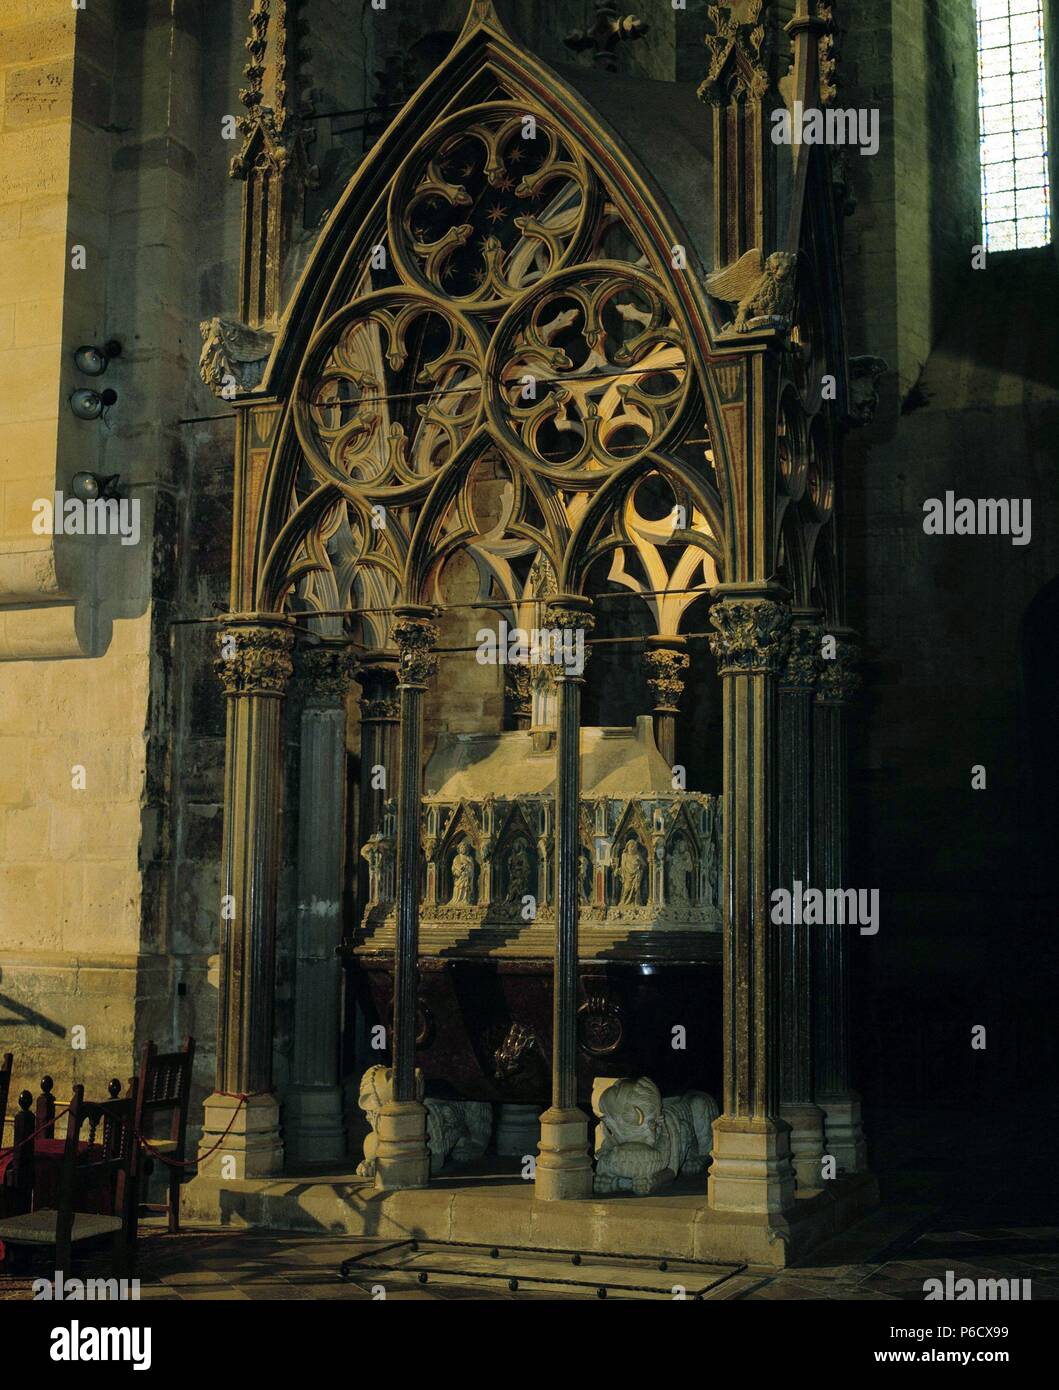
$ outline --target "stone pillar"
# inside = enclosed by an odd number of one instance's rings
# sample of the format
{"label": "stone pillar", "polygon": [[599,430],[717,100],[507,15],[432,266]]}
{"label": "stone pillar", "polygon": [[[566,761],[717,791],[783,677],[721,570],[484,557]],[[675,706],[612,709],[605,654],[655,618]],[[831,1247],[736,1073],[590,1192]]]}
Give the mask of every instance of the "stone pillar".
{"label": "stone pillar", "polygon": [[[866,1146],[862,1125],[860,1098],[851,1085],[848,927],[835,925],[815,928],[817,945],[814,965],[818,980],[817,995],[826,1005],[816,1010],[814,1034],[815,1099],[824,1110],[826,1151],[835,1157],[838,1169],[853,1173],[867,1169]],[[835,657],[822,662],[815,707],[817,881],[822,888],[846,888],[848,816],[847,760],[847,714],[849,701],[861,682],[853,669],[856,648],[849,630],[834,629]]]}
{"label": "stone pillar", "polygon": [[708,1183],[710,1205],[715,1209],[760,1214],[778,1214],[793,1201],[794,1189],[787,1124],[778,1117],[779,1093],[777,938],[770,919],[770,893],[776,881],[778,840],[776,820],[776,677],[785,656],[791,618],[785,591],[770,585],[719,585],[709,619],[717,631],[710,640],[722,681],[724,741],[723,770],[723,1037],[724,1093],[723,1113],[713,1125],[713,1151]]}
{"label": "stone pillar", "polygon": [[[358,840],[361,847],[366,845],[371,835],[382,828],[385,802],[393,796],[396,785],[399,706],[396,688],[397,670],[391,658],[381,653],[371,653],[359,664],[358,677],[362,690],[359,706],[361,719],[360,730],[360,774],[358,792]],[[358,853],[357,885],[358,910],[362,913],[368,899],[368,865]],[[376,786],[374,772],[379,766],[385,771],[385,786]]]}
{"label": "stone pillar", "polygon": [[422,788],[422,697],[438,663],[433,651],[438,636],[430,608],[407,606],[398,610],[391,634],[398,648],[399,752],[396,841],[396,944],[394,966],[394,999],[391,1035],[393,1072],[393,1098],[380,1110],[375,1185],[380,1190],[423,1187],[428,1184],[430,1167],[426,1130],[426,1108],[417,1097],[415,1059],[418,978],[418,937],[420,902],[420,835]]}
{"label": "stone pillar", "polygon": [[670,766],[675,764],[675,722],[684,688],[684,674],[689,668],[689,656],[683,649],[685,643],[683,638],[652,637],[647,639],[643,660],[654,703],[655,740],[660,752]]}
{"label": "stone pillar", "polygon": [[[779,679],[779,783],[780,859],[777,886],[799,894],[816,879],[813,855],[813,714],[816,681],[820,665],[821,632],[816,624],[818,610],[795,611],[789,652]],[[775,927],[780,937],[782,1007],[781,1012],[781,1116],[791,1127],[790,1143],[797,1188],[800,1193],[813,1193],[823,1189],[822,1160],[824,1149],[823,1112],[814,1102],[812,1020],[814,993],[812,959],[818,927],[792,923]]]}
{"label": "stone pillar", "polygon": [[293,1011],[293,1058],[291,1082],[285,1096],[285,1144],[288,1164],[335,1163],[345,1155],[345,1138],[339,1070],[341,1019],[341,965],[337,953],[341,940],[341,912],[346,842],[345,772],[346,694],[354,675],[355,661],[343,643],[329,643],[303,650],[299,662],[306,694],[300,724],[300,764],[297,913]]}
{"label": "stone pillar", "polygon": [[[551,1106],[542,1114],[538,1164],[536,1169],[535,1196],[543,1200],[586,1197],[591,1194],[593,1173],[588,1150],[588,1118],[577,1104],[576,1064],[577,1060],[576,1017],[578,981],[578,923],[580,907],[580,705],[583,674],[560,665],[553,667],[556,687],[556,780],[555,787],[556,841],[555,864],[556,888],[556,929],[553,986],[552,1093]],[[559,595],[548,607],[548,627],[589,632],[593,625],[590,601],[578,596]]]}
{"label": "stone pillar", "polygon": [[200,1173],[238,1179],[281,1173],[283,1165],[278,1103],[272,1089],[276,900],[279,867],[282,800],[281,718],[284,698],[292,672],[293,626],[276,614],[233,614],[218,634],[219,657],[214,665],[228,695],[222,862],[218,1031],[215,1092],[207,1098],[199,1152],[205,1154],[228,1131],[219,1148],[200,1164]]}

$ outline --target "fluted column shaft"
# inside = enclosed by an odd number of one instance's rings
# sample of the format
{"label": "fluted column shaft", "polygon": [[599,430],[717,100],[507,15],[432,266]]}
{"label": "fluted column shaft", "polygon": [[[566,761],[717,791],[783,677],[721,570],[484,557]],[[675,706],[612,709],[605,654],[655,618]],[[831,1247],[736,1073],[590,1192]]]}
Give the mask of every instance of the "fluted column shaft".
{"label": "fluted column shaft", "polygon": [[345,696],[354,675],[354,659],[344,645],[329,643],[304,650],[300,662],[305,699],[300,722],[300,775],[298,856],[298,897],[294,983],[292,1076],[286,1097],[285,1133],[288,1162],[331,1162],[341,1158],[345,1149],[339,1074],[341,967],[337,954],[341,939],[341,914],[345,860]]}
{"label": "fluted column shaft", "polygon": [[713,1159],[709,1177],[710,1204],[717,1209],[762,1212],[781,1211],[794,1197],[789,1153],[788,1126],[779,1119],[779,1025],[778,942],[770,920],[770,896],[776,880],[778,841],[776,793],[776,678],[786,653],[791,616],[784,591],[771,586],[727,585],[716,588],[710,618],[717,631],[710,639],[722,681],[724,726],[723,791],[724,798],[723,1007],[724,1112],[714,1125]]}
{"label": "fluted column shaft", "polygon": [[416,1083],[415,1055],[418,982],[418,940],[420,897],[420,843],[422,784],[422,700],[429,679],[438,668],[433,649],[438,639],[429,608],[407,606],[398,610],[391,634],[398,648],[399,750],[396,839],[396,936],[392,1030],[393,1098],[380,1113],[375,1186],[382,1190],[425,1186],[429,1177],[429,1159],[426,1143],[426,1114]]}
{"label": "fluted column shaft", "polygon": [[218,634],[219,657],[214,665],[228,695],[222,856],[216,1086],[206,1103],[202,1147],[209,1150],[235,1116],[235,1122],[211,1161],[211,1170],[227,1156],[235,1161],[224,1168],[226,1177],[254,1176],[281,1171],[283,1156],[277,1103],[272,1091],[276,910],[282,804],[281,728],[283,701],[292,672],[293,627],[288,620],[273,614],[233,615]]}
{"label": "fluted column shaft", "polygon": [[[541,1118],[541,1135],[535,1189],[538,1199],[580,1198],[591,1194],[592,1168],[588,1153],[588,1118],[577,1106],[577,1054],[576,1021],[578,981],[578,928],[580,905],[580,709],[582,672],[569,665],[555,665],[556,686],[556,929],[553,982],[552,1102]],[[579,597],[559,595],[547,611],[550,629],[585,635],[593,625],[590,601]]]}
{"label": "fluted column shaft", "polygon": [[[848,927],[834,925],[818,928],[814,965],[819,981],[818,994],[827,1006],[816,1010],[814,1033],[815,1098],[825,1113],[826,1150],[836,1158],[838,1169],[853,1172],[865,1170],[867,1162],[859,1095],[853,1090],[851,1077]],[[848,826],[847,710],[860,681],[855,671],[856,646],[849,632],[836,631],[835,656],[822,664],[815,704],[816,824],[816,870],[820,887],[846,888]]]}
{"label": "fluted column shaft", "polygon": [[[795,612],[789,650],[779,681],[780,725],[780,864],[777,886],[795,894],[815,882],[813,805],[813,714],[816,680],[820,664],[820,630],[815,624],[817,610]],[[798,1189],[816,1191],[822,1185],[823,1113],[814,1103],[812,1018],[814,1009],[813,933],[819,929],[794,920],[802,914],[791,913],[789,923],[775,927],[780,937],[782,1006],[781,1013],[781,1116],[791,1127],[791,1151]]]}

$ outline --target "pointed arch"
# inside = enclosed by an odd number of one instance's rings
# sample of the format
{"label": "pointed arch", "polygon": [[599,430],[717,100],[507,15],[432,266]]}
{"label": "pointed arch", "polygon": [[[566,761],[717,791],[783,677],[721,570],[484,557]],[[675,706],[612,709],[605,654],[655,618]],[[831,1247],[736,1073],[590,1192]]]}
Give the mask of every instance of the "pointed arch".
{"label": "pointed arch", "polygon": [[[536,543],[556,570],[572,574],[581,561],[567,559],[575,535],[584,538],[585,494],[623,500],[628,489],[605,490],[627,454],[636,462],[663,443],[688,437],[692,399],[709,446],[709,466],[667,455],[666,468],[709,520],[707,551],[726,567],[734,469],[712,369],[718,310],[702,291],[705,252],[616,133],[571,84],[527,54],[503,32],[492,5],[472,14],[455,49],[405,106],[359,168],[324,229],[288,307],[260,390],[281,412],[252,512],[243,515],[254,605],[270,610],[329,564],[400,567],[398,602],[420,602],[440,556],[475,539],[459,491],[488,447],[496,448],[510,472],[517,506],[504,542]],[[379,509],[399,530],[400,542],[382,544],[369,529]],[[313,531],[326,522],[346,546],[340,562]],[[544,396],[524,408],[516,390],[536,373]],[[686,252],[687,273],[672,269],[672,248]],[[344,587],[320,579],[316,587],[333,594]],[[594,526],[602,512],[588,500]]]}

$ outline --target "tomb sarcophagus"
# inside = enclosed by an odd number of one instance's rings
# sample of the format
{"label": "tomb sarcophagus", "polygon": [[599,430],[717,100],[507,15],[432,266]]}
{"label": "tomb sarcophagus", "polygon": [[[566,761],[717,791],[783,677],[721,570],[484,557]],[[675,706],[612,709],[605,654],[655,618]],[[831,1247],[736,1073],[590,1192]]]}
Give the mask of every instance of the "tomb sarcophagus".
{"label": "tomb sarcophagus", "polygon": [[[419,1012],[416,1061],[434,1093],[494,1101],[549,1101],[555,902],[554,747],[536,730],[442,736],[426,770],[421,827]],[[673,789],[673,772],[655,746],[651,717],[641,717],[633,728],[583,728],[579,945],[581,997],[578,1015],[579,1097],[588,1103],[593,1077],[648,1074],[669,1092],[696,1085],[719,1072],[719,1020],[712,1002],[720,999],[720,800],[715,796]],[[392,1002],[392,955],[395,940],[393,815],[390,811],[362,851],[369,868],[369,898],[354,942],[361,1002],[370,1022],[388,1023]]]}

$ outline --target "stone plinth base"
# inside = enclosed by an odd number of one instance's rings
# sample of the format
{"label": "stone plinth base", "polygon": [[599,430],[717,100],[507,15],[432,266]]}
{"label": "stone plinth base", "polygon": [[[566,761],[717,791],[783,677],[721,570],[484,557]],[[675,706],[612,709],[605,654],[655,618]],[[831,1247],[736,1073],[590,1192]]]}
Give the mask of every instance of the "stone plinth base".
{"label": "stone plinth base", "polygon": [[796,1191],[799,1196],[822,1190],[824,1183],[822,1172],[822,1158],[824,1151],[824,1115],[822,1110],[812,1103],[800,1104],[782,1104],[780,1112],[781,1119],[790,1126],[789,1141],[792,1167],[795,1175]]}
{"label": "stone plinth base", "polygon": [[520,1157],[537,1154],[541,1134],[540,1117],[540,1107],[536,1105],[516,1103],[502,1103],[497,1108],[495,1144],[498,1155]]}
{"label": "stone plinth base", "polygon": [[588,1150],[588,1119],[580,1109],[561,1110],[549,1107],[540,1117],[539,1155],[536,1166],[535,1197],[541,1201],[574,1200],[588,1197],[592,1194],[593,1169]]}
{"label": "stone plinth base", "polygon": [[823,1194],[797,1202],[783,1217],[716,1212],[708,1207],[703,1190],[671,1190],[649,1197],[595,1197],[574,1201],[538,1201],[531,1182],[492,1173],[433,1181],[427,1189],[377,1193],[370,1182],[350,1175],[313,1175],[224,1183],[198,1177],[183,1190],[183,1219],[243,1227],[369,1236],[385,1240],[430,1239],[494,1245],[737,1262],[780,1269],[803,1258],[818,1245],[851,1225],[877,1204],[877,1186],[869,1173],[834,1180]]}
{"label": "stone plinth base", "polygon": [[789,1125],[773,1119],[739,1119],[722,1116],[713,1123],[712,1162],[709,1169],[708,1188],[710,1206],[717,1211],[770,1215],[780,1215],[793,1204],[795,1193],[794,1175],[790,1162]]}
{"label": "stone plinth base", "polygon": [[844,1096],[833,1100],[829,1098],[821,1101],[824,1110],[825,1124],[825,1151],[835,1157],[839,1172],[852,1173],[864,1172],[867,1168],[867,1148],[862,1124],[860,1096],[850,1091]]}
{"label": "stone plinth base", "polygon": [[387,1102],[379,1114],[375,1168],[375,1188],[382,1192],[426,1187],[430,1174],[430,1159],[427,1146],[426,1127],[427,1116],[425,1107],[419,1101]]}
{"label": "stone plinth base", "polygon": [[291,1085],[286,1092],[284,1133],[287,1168],[292,1169],[304,1165],[340,1163],[345,1156],[345,1132],[341,1092],[338,1086]]}
{"label": "stone plinth base", "polygon": [[241,1102],[238,1098],[214,1092],[205,1100],[203,1128],[198,1148],[198,1176],[216,1178],[222,1181],[269,1176],[283,1172],[284,1156],[279,1124],[279,1104],[273,1094],[252,1095]]}

